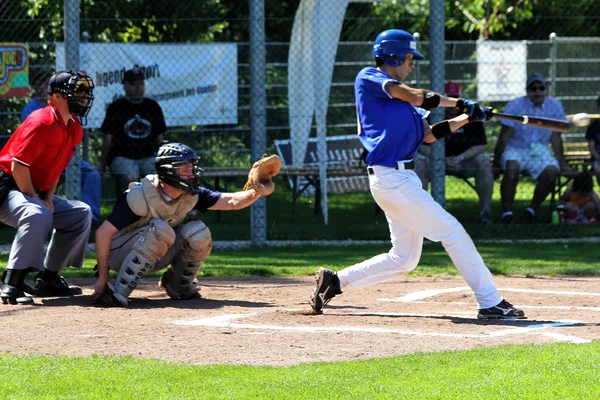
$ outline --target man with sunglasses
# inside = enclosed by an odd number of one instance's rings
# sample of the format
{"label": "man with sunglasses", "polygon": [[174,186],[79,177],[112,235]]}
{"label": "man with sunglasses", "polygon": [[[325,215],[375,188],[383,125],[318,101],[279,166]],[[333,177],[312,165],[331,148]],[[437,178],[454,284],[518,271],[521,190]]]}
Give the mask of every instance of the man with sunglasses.
{"label": "man with sunglasses", "polygon": [[[200,159],[190,147],[180,143],[168,143],[161,145],[155,158],[156,174],[148,175],[125,192],[118,200],[113,211],[96,232],[96,250],[98,277],[93,298],[102,305],[112,307],[128,307],[130,295],[145,274],[168,268],[160,278],[159,285],[171,299],[187,300],[200,297],[196,277],[204,261],[212,250],[212,239],[210,231],[201,220],[184,223],[187,215],[193,210],[204,212],[208,210],[238,210],[248,207],[263,195],[270,194],[253,188],[232,193],[221,193],[199,186],[203,171],[199,165]],[[109,268],[117,272],[116,280],[109,282]]]}
{"label": "man with sunglasses", "polygon": [[[527,209],[522,212],[520,219],[522,223],[532,223],[537,209],[551,192],[560,173],[569,173],[573,170],[568,166],[564,156],[561,133],[538,127],[526,125],[513,121],[503,120],[500,134],[495,149],[493,165],[495,176],[499,175],[503,170],[503,178],[501,184],[502,222],[508,224],[513,221],[513,213],[512,209],[519,177],[522,172],[527,172],[537,182],[532,199]],[[560,101],[547,95],[547,83],[543,75],[539,73],[533,73],[527,78],[526,85],[527,95],[515,99],[508,103],[505,109],[505,113],[566,120],[564,109]],[[552,151],[548,148],[551,143]]]}

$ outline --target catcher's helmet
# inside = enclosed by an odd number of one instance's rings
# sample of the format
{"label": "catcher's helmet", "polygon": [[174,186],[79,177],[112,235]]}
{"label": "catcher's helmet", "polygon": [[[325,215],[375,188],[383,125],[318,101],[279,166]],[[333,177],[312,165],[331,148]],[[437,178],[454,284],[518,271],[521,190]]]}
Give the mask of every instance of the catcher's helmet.
{"label": "catcher's helmet", "polygon": [[416,60],[420,60],[425,59],[423,55],[417,51],[417,46],[414,37],[406,31],[396,29],[392,29],[381,32],[377,37],[374,43],[372,54],[373,57],[379,58],[389,65],[394,67],[403,64],[406,58],[405,55],[407,53],[412,54]]}
{"label": "catcher's helmet", "polygon": [[81,118],[85,118],[88,114],[92,106],[94,98],[93,94],[94,84],[91,78],[85,74],[68,71],[62,71],[53,75],[48,82],[48,95],[61,94],[66,95],[69,112]]}
{"label": "catcher's helmet", "polygon": [[[199,188],[201,179],[204,172],[200,166],[200,159],[190,147],[180,143],[168,143],[160,146],[155,159],[155,167],[160,180],[169,185],[182,190],[187,193],[192,194],[196,194]],[[178,173],[178,168],[188,163],[192,163],[193,171],[193,176],[181,177]]]}

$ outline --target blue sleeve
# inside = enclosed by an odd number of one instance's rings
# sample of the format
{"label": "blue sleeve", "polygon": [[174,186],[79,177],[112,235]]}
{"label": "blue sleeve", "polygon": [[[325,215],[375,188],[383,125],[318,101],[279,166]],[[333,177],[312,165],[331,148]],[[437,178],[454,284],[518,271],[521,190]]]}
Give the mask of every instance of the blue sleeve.
{"label": "blue sleeve", "polygon": [[383,88],[387,82],[400,83],[400,82],[393,79],[375,68],[366,68],[361,71],[357,77],[357,85],[366,93],[374,97],[389,99],[391,98],[390,94]]}
{"label": "blue sleeve", "polygon": [[31,99],[25,106],[22,112],[21,117],[21,122],[22,122],[34,111],[38,109],[43,107],[41,104],[34,99]]}
{"label": "blue sleeve", "polygon": [[546,100],[551,100],[551,104],[552,106],[551,111],[550,109],[551,115],[548,117],[551,118],[561,120],[566,120],[566,116],[562,104],[559,100],[553,98],[549,98]]}
{"label": "blue sleeve", "polygon": [[202,212],[206,212],[210,207],[214,206],[221,197],[222,193],[221,192],[213,191],[207,188],[201,187],[198,193],[199,197],[194,209]]}
{"label": "blue sleeve", "polygon": [[126,195],[128,191],[126,191],[118,198],[112,213],[108,216],[106,220],[110,222],[119,231],[132,224],[140,220],[142,217],[134,213],[129,206],[126,200]]}
{"label": "blue sleeve", "polygon": [[425,120],[430,114],[430,110],[428,110],[415,106],[413,106],[418,115],[420,116],[422,120]]}
{"label": "blue sleeve", "polygon": [[[517,99],[510,101],[506,106],[504,113],[509,114],[523,114],[518,112],[519,107],[517,103],[517,101],[521,98],[517,98]],[[501,124],[509,127],[514,129],[517,125],[521,125],[517,121],[503,120],[502,119]]]}

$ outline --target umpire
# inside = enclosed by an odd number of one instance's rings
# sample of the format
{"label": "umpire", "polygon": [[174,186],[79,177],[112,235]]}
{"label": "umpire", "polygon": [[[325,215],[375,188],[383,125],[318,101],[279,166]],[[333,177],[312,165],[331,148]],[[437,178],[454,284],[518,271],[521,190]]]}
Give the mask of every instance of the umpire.
{"label": "umpire", "polygon": [[[92,106],[94,84],[90,77],[83,74],[63,71],[51,76],[48,86],[49,105],[34,112],[23,122],[11,137],[0,153],[0,221],[17,229],[11,249],[8,263],[1,280],[0,296],[4,304],[32,304],[34,299],[25,296],[25,292],[39,296],[60,296],[81,294],[81,288],[68,285],[59,273],[67,266],[82,267],[91,228],[91,209],[84,202],[67,200],[55,195],[58,180],[82,139],[83,131],[79,118],[85,118]],[[39,270],[32,288],[23,282],[30,270]],[[53,233],[44,261],[44,245],[51,229]]]}

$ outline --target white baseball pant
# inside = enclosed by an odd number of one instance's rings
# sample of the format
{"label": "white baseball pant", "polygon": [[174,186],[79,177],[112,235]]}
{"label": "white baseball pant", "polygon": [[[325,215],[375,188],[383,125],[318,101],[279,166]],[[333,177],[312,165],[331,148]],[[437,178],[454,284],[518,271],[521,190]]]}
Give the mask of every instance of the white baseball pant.
{"label": "white baseball pant", "polygon": [[374,174],[369,175],[371,193],[379,206],[385,213],[390,231],[392,247],[388,253],[381,254],[337,272],[342,287],[360,287],[395,278],[416,268],[420,259],[424,237],[432,241],[441,242],[451,259],[473,291],[480,308],[489,308],[502,301],[492,276],[475,247],[470,237],[459,222],[439,205],[421,186],[421,182],[415,172],[404,169],[400,162],[400,169],[378,166],[372,166]]}

